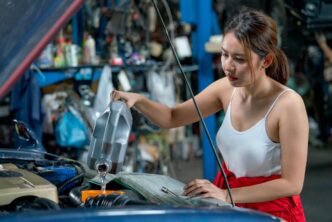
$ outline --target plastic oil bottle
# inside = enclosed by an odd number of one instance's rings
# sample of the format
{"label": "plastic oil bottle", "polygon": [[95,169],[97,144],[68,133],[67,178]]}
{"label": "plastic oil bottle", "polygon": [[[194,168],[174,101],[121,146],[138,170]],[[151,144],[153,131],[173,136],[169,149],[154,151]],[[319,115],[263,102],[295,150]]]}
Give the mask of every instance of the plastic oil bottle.
{"label": "plastic oil bottle", "polygon": [[87,164],[91,169],[95,169],[101,176],[102,181],[105,175],[109,172],[112,174],[118,173],[122,168],[128,143],[128,139],[130,134],[132,123],[132,117],[131,113],[129,109],[124,102],[120,101],[115,101],[110,103],[108,107],[105,111],[97,120],[92,135],[90,147]]}

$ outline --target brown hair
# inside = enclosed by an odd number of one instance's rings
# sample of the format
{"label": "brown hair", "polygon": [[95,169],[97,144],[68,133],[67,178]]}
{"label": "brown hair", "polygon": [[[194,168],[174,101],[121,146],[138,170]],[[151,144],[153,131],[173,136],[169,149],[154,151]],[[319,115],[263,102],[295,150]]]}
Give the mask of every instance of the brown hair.
{"label": "brown hair", "polygon": [[[284,53],[278,46],[276,23],[272,18],[259,11],[246,9],[242,11],[231,19],[227,24],[224,31],[224,35],[228,33],[233,32],[235,36],[243,45],[245,49],[245,55],[247,60],[251,61],[250,50],[254,52],[262,59],[266,57],[270,52],[273,58],[271,65],[265,70],[268,76],[282,84],[286,84],[288,79],[289,73],[288,63],[286,55]],[[253,66],[251,62],[248,63],[253,74]]]}

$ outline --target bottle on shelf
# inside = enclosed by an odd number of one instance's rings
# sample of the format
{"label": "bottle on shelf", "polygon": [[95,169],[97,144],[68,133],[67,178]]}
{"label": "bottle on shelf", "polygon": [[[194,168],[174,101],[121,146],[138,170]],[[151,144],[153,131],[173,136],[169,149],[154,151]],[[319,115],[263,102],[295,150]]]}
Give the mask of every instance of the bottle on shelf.
{"label": "bottle on shelf", "polygon": [[83,50],[83,62],[86,64],[90,64],[95,65],[99,62],[97,62],[96,49],[96,45],[95,41],[91,35],[87,33],[85,33],[84,43]]}

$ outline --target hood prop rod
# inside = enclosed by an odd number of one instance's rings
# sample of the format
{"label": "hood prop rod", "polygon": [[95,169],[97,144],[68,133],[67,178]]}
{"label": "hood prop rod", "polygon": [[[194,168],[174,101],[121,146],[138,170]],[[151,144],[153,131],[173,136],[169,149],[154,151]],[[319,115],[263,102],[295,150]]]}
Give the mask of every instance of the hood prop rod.
{"label": "hood prop rod", "polygon": [[[227,177],[222,167],[221,161],[217,153],[216,148],[213,142],[212,141],[210,134],[205,123],[200,110],[196,102],[192,89],[186,76],[184,72],[181,64],[176,51],[172,42],[165,24],[157,5],[155,1],[156,0],[152,0],[152,2],[160,20],[167,37],[169,43],[171,47],[171,49],[176,61],[182,75],[185,81],[187,87],[189,91],[195,107],[197,112],[199,116],[200,121],[203,126],[204,130],[208,137],[209,142],[212,149],[215,157],[217,161],[220,172],[221,171],[227,190],[229,198],[233,207],[235,206],[231,192],[231,190],[228,182]],[[223,159],[221,152],[220,154],[222,159]]]}

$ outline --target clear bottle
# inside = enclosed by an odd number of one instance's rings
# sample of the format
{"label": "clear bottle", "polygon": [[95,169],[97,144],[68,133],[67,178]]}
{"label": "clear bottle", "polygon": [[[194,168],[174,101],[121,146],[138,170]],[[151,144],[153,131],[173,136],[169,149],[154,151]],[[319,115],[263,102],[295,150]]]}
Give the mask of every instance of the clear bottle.
{"label": "clear bottle", "polygon": [[113,174],[119,172],[122,168],[128,143],[128,139],[130,134],[132,123],[132,117],[131,113],[129,109],[124,102],[120,101],[115,101],[110,103],[109,107],[106,110],[97,120],[92,135],[90,147],[87,164],[92,169],[96,169],[100,174],[100,171],[108,171]]}
{"label": "clear bottle", "polygon": [[93,65],[97,64],[96,53],[96,45],[95,41],[91,35],[90,34],[86,34],[84,46],[84,60],[85,64],[91,64]]}

